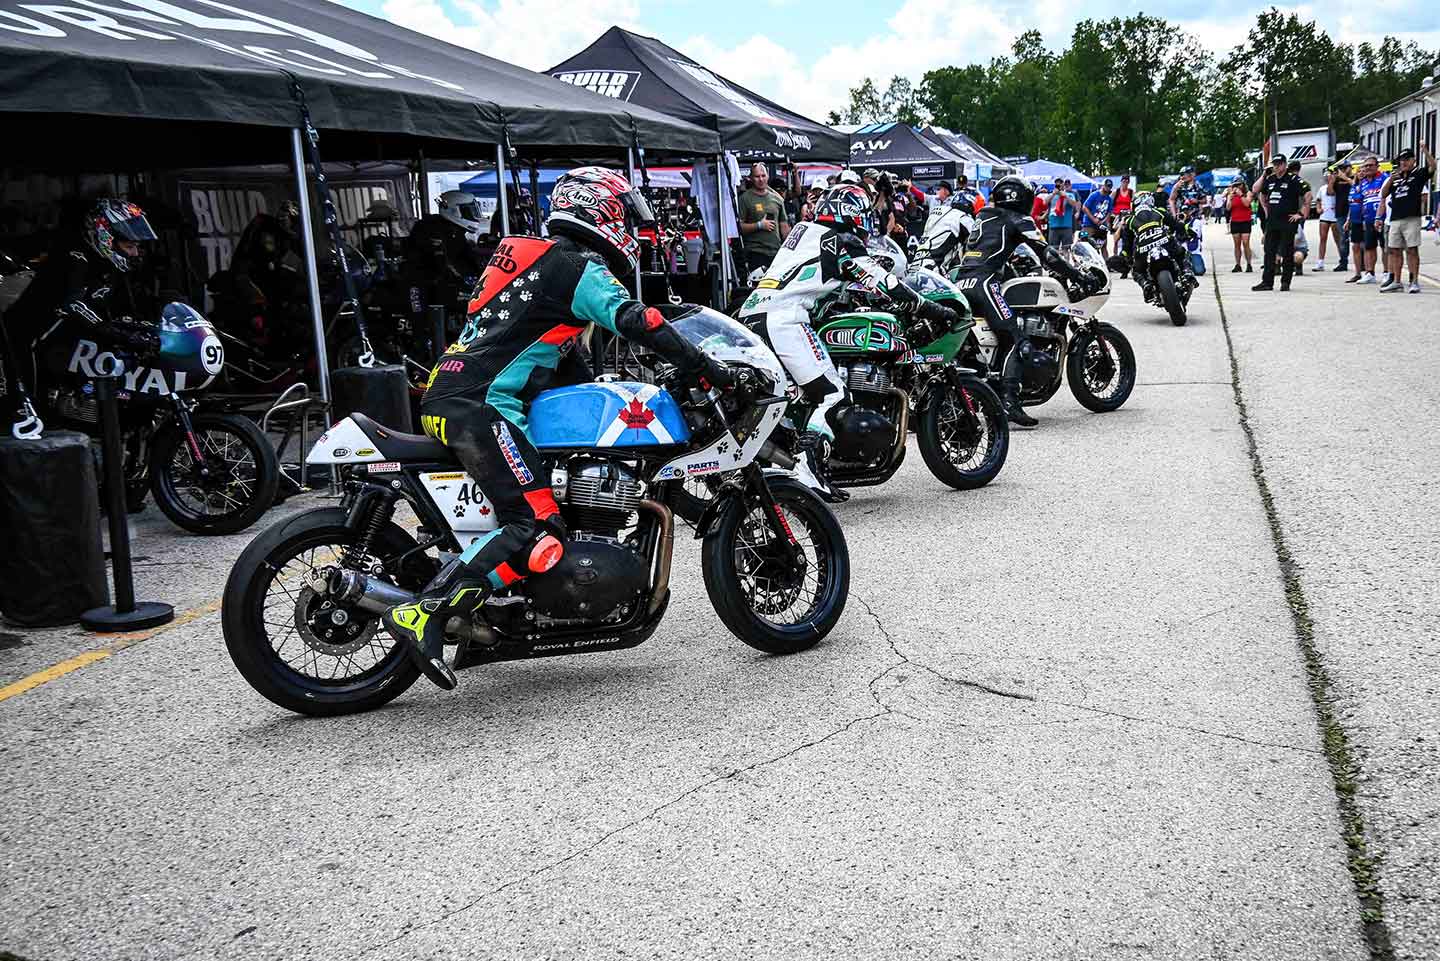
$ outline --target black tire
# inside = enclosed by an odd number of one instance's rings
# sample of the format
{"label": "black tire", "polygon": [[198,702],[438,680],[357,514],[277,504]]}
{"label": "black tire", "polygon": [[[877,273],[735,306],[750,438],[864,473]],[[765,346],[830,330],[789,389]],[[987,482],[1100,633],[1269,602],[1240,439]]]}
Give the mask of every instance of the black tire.
{"label": "black tire", "polygon": [[249,528],[274,503],[279,485],[279,464],[272,444],[252,421],[235,413],[199,412],[190,417],[195,436],[217,477],[213,482],[200,479],[195,473],[195,459],[179,421],[170,420],[154,440],[150,460],[151,489],[160,510],[179,527],[193,533],[207,535],[231,534]]}
{"label": "black tire", "polygon": [[1173,275],[1167,270],[1159,270],[1156,275],[1156,283],[1162,303],[1167,311],[1174,326],[1185,326],[1187,319],[1186,310],[1175,283]]}
{"label": "black tire", "polygon": [[1088,327],[1081,330],[1072,342],[1066,364],[1066,378],[1076,400],[1088,410],[1098,413],[1117,410],[1128,400],[1136,381],[1136,364],[1133,350],[1127,338],[1114,326],[1098,322],[1093,329]]}
{"label": "black tire", "polygon": [[[229,655],[245,680],[268,700],[291,711],[312,716],[344,715],[376,709],[406,691],[420,674],[397,640],[380,628],[374,615],[361,612],[353,622],[370,631],[370,649],[376,637],[391,645],[367,671],[337,681],[320,678],[319,657],[339,658],[338,654],[320,651],[301,634],[294,621],[305,598],[303,583],[291,592],[282,582],[280,595],[269,592],[277,576],[283,575],[299,559],[294,576],[304,570],[304,551],[311,550],[310,564],[317,567],[326,562],[340,563],[316,556],[319,549],[350,546],[359,535],[346,525],[347,512],[339,508],[321,508],[281,521],[255,538],[237,560],[226,582],[222,605],[222,628]],[[385,558],[398,556],[416,545],[412,537],[392,522],[381,531],[371,552]],[[280,654],[294,639],[302,656],[308,647],[317,664],[316,676],[306,675],[286,662]],[[414,591],[422,587],[427,574],[423,562],[406,565],[406,573],[390,579]],[[288,622],[290,632],[272,640],[271,629],[279,630]]]}
{"label": "black tire", "polygon": [[[850,573],[848,550],[841,527],[830,508],[808,488],[793,478],[773,476],[766,478],[773,497],[805,550],[808,566],[799,588],[804,588],[813,569],[816,584],[815,599],[794,622],[783,623],[768,619],[755,609],[745,589],[743,567],[750,566],[772,532],[759,514],[761,508],[740,495],[731,497],[702,545],[702,571],[707,592],[722,622],[745,644],[770,654],[792,654],[810,648],[828,635],[842,615],[848,596]],[[740,550],[749,550],[752,558],[738,559]],[[754,546],[736,547],[754,536]],[[793,586],[781,585],[779,590],[790,594]]]}
{"label": "black tire", "polygon": [[964,377],[959,386],[969,398],[958,396],[958,390],[948,384],[937,386],[930,394],[920,413],[916,432],[919,449],[928,468],[942,482],[957,490],[975,489],[986,485],[1001,471],[1008,455],[1009,425],[1000,399],[990,387],[978,378]]}

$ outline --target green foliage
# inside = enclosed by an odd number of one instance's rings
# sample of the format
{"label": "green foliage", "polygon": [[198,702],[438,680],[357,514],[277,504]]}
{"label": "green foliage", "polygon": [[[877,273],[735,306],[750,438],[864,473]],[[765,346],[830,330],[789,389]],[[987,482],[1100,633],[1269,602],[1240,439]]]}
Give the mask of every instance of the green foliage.
{"label": "green foliage", "polygon": [[1440,54],[1388,36],[1379,45],[1338,43],[1314,22],[1273,8],[1260,14],[1243,42],[1219,58],[1166,19],[1143,14],[1077,23],[1066,50],[1048,51],[1038,30],[1018,36],[1008,55],[983,64],[947,66],[926,72],[918,86],[896,75],[882,94],[870,77],[849,92],[849,107],[830,113],[831,122],[866,123],[893,120],[918,125],[927,122],[966,133],[999,154],[1059,159],[1091,173],[1131,171],[1153,177],[1192,162],[1200,168],[1243,165],[1245,152],[1256,150],[1278,119],[1280,128],[1335,125],[1339,139],[1353,139],[1353,119],[1415,91]]}

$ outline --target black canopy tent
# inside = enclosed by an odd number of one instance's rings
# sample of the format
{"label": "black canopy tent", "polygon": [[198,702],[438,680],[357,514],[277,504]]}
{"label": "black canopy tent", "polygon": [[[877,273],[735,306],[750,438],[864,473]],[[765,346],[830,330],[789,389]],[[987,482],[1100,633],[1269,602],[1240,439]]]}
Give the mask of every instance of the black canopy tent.
{"label": "black canopy tent", "polygon": [[628,32],[617,26],[609,29],[591,45],[547,72],[570,85],[591,90],[717,131],[725,151],[758,152],[787,156],[794,160],[841,160],[849,154],[846,135],[802,116],[711,71],[658,40]]}
{"label": "black canopy tent", "polygon": [[920,133],[933,141],[943,145],[969,162],[977,166],[977,177],[984,172],[978,168],[990,166],[992,175],[1004,175],[1018,172],[1017,168],[997,156],[964,134],[951,132],[942,128],[928,126]]}
{"label": "black canopy tent", "polygon": [[850,137],[850,164],[856,168],[872,167],[888,170],[911,180],[932,183],[947,179],[953,180],[964,162],[962,157],[920,134],[907,124],[891,122],[866,125],[856,130]]}
{"label": "black canopy tent", "polygon": [[416,33],[335,3],[298,0],[244,0],[244,7],[217,0],[81,0],[64,7],[0,1],[0,110],[10,144],[6,166],[60,169],[141,169],[277,159],[288,140],[296,175],[324,402],[330,401],[298,90],[326,152],[364,159],[395,153],[464,156],[478,144],[494,145],[496,166],[505,169],[507,147],[562,147],[567,156],[595,151],[619,154],[641,143],[652,149],[694,156],[719,152],[717,134],[638,106],[631,106]]}

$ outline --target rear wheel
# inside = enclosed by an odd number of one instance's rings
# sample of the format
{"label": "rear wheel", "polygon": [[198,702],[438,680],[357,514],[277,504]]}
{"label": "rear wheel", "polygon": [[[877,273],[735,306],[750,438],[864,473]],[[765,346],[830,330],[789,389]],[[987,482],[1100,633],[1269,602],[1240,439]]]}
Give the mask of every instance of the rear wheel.
{"label": "rear wheel", "polygon": [[424,555],[412,555],[399,573],[389,569],[389,561],[415,546],[414,540],[395,523],[384,526],[365,551],[355,555],[360,533],[346,524],[346,510],[325,507],[283,521],[258,536],[240,556],[230,574],[223,594],[222,625],[226,646],[235,665],[247,682],[270,701],[297,713],[320,716],[356,713],[380,707],[408,689],[420,674],[399,643],[380,624],[376,615],[352,606],[334,604],[320,586],[325,571],[333,567],[357,570],[414,591],[423,586],[429,572]]}
{"label": "rear wheel", "polygon": [[945,484],[959,490],[974,489],[988,484],[1001,470],[1008,454],[1009,428],[1000,399],[990,387],[976,378],[966,376],[956,385],[945,384],[934,389],[920,413],[917,438],[921,454],[930,471]]}
{"label": "rear wheel", "polygon": [[1169,270],[1159,270],[1156,276],[1156,283],[1162,303],[1175,326],[1183,326],[1187,321],[1186,309],[1182,301],[1173,276]]}
{"label": "rear wheel", "polygon": [[1080,404],[1093,412],[1108,412],[1116,410],[1126,402],[1136,382],[1136,364],[1133,350],[1127,338],[1114,326],[1102,322],[1080,329],[1072,343],[1067,361],[1066,375],[1072,393]]}
{"label": "rear wheel", "polygon": [[850,574],[848,549],[838,521],[825,503],[804,485],[790,478],[766,478],[776,506],[798,547],[799,563],[793,563],[765,513],[769,509],[748,491],[727,501],[702,547],[702,570],[708,595],[724,624],[746,644],[770,654],[788,654],[808,649],[829,634],[841,616],[848,596]]}
{"label": "rear wheel", "polygon": [[237,414],[200,412],[191,416],[194,446],[179,421],[172,421],[155,437],[151,454],[151,487],[158,507],[174,523],[192,533],[212,535],[234,533],[248,528],[274,503],[279,483],[279,466],[272,444],[253,422]]}

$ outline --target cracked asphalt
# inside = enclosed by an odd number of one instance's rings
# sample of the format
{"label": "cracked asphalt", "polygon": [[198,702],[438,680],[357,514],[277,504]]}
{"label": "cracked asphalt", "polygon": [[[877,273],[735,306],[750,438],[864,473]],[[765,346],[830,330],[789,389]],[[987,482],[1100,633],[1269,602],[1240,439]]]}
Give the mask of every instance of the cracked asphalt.
{"label": "cracked asphalt", "polygon": [[[641,648],[602,654],[499,665],[462,673],[460,690],[447,695],[419,684],[382,712],[310,721],[289,715],[253,694],[230,665],[214,612],[0,703],[0,947],[32,960],[478,958],[1365,959],[1356,894],[1347,867],[1334,790],[1231,386],[1229,359],[1212,287],[1201,289],[1186,329],[1140,303],[1134,286],[1121,282],[1102,315],[1129,335],[1141,379],[1131,401],[1117,414],[1093,415],[1063,392],[1039,411],[1041,429],[1015,436],[1009,464],[980,492],[952,493],[932,478],[914,450],[898,477],[838,509],[851,548],[853,595],[832,636],[809,653],[766,658],[730,637],[711,610],[700,581],[698,550],[678,542],[669,617]],[[1335,370],[1368,355],[1342,348],[1365,337],[1339,306],[1332,323],[1308,291],[1286,303],[1236,296],[1230,275],[1221,280],[1244,379],[1260,367],[1254,396],[1246,394],[1284,522],[1290,526],[1365,761],[1376,763],[1365,800],[1399,878],[1425,870],[1424,840],[1404,831],[1420,792],[1384,779],[1424,756],[1405,730],[1434,681],[1433,564],[1421,572],[1410,554],[1435,533],[1409,483],[1433,471],[1433,446],[1339,465],[1356,487],[1330,476],[1338,448],[1366,443],[1368,391],[1334,392]],[[215,542],[177,536],[148,513],[136,519],[140,595],[196,607],[218,598],[229,562],[248,534]],[[1,684],[99,644],[75,630],[35,632],[0,653]],[[1386,889],[1398,954],[1434,957],[1422,939],[1437,902],[1402,908]],[[1363,518],[1382,510],[1408,513],[1376,555]],[[1378,570],[1405,580],[1405,612],[1372,580]],[[1418,325],[1428,298],[1402,300],[1396,324]],[[1406,384],[1428,392],[1429,407],[1405,408],[1433,422],[1434,377]],[[1389,644],[1401,617],[1408,644]]]}

